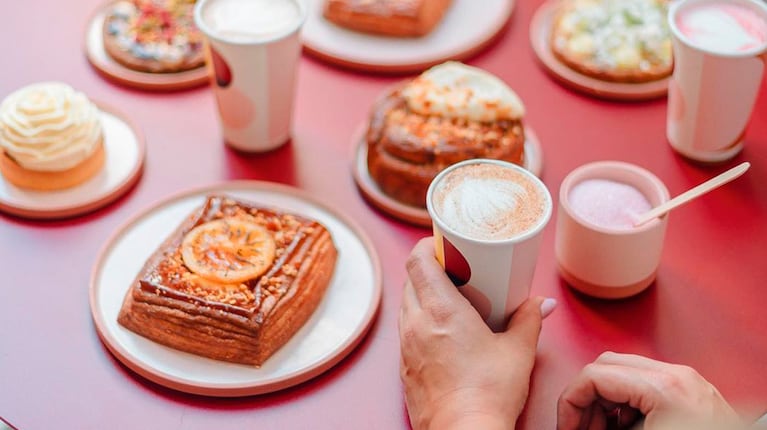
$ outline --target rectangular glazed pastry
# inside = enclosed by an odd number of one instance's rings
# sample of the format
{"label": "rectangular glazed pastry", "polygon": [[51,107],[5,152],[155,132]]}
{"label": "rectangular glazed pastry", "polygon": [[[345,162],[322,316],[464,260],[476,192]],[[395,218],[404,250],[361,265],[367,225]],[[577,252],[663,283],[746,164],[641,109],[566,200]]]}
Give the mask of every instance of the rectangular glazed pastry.
{"label": "rectangular glazed pastry", "polygon": [[402,37],[416,37],[428,34],[440,21],[449,7],[452,0],[327,0],[325,4],[324,13],[325,18],[339,25],[356,31]]}
{"label": "rectangular glazed pastry", "polygon": [[337,255],[330,233],[318,222],[296,215],[256,206],[224,196],[209,196],[204,204],[188,217],[148,259],[128,291],[118,317],[119,323],[133,332],[170,347],[209,358],[243,364],[260,365],[289,340],[306,322],[318,306],[332,278]]}

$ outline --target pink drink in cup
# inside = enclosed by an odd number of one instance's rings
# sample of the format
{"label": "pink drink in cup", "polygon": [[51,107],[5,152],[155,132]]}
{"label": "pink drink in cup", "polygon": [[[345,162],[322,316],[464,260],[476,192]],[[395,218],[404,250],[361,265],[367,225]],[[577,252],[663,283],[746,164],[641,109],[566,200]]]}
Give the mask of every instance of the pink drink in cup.
{"label": "pink drink in cup", "polygon": [[675,20],[677,27],[685,39],[691,44],[701,49],[705,49],[724,54],[750,51],[762,47],[767,41],[767,23],[758,15],[745,6],[734,3],[719,1],[693,5],[679,12]]}
{"label": "pink drink in cup", "polygon": [[742,150],[745,130],[750,118],[764,72],[767,47],[767,6],[758,0],[682,0],[672,4],[668,18],[673,37],[675,67],[669,86],[669,96],[667,120],[667,137],[672,147],[681,154],[691,159],[704,162],[719,162],[728,160]]}

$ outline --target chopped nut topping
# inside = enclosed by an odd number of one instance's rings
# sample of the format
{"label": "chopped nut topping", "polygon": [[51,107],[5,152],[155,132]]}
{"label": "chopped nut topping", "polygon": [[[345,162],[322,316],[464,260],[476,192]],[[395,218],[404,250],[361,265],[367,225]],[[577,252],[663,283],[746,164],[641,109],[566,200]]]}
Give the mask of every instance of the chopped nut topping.
{"label": "chopped nut topping", "polygon": [[282,267],[282,273],[288,276],[295,277],[293,276],[297,275],[298,271],[293,265],[287,265],[287,264]]}
{"label": "chopped nut topping", "polygon": [[[192,272],[184,263],[179,246],[167,251],[153,272],[145,279],[155,285],[160,285],[198,298],[207,302],[231,305],[253,310],[268,305],[285,293],[292,280],[298,273],[298,268],[294,265],[285,265],[278,270],[275,275],[267,279],[256,279],[235,283],[226,284],[207,280]],[[214,211],[210,212],[202,219],[196,225],[215,219],[245,219],[249,222],[262,226],[271,232],[275,241],[275,256],[280,257],[285,253],[299,232],[310,234],[316,229],[302,219],[292,215],[276,213],[268,210],[241,207],[233,199],[223,199],[220,206]],[[155,294],[162,295],[162,290],[156,287]],[[257,289],[256,284],[261,284],[262,289]]]}

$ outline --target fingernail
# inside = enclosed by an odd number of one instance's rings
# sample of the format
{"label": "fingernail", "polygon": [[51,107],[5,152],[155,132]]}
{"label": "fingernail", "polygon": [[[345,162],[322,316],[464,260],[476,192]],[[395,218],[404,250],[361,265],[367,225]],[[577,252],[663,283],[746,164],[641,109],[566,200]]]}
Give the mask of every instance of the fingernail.
{"label": "fingernail", "polygon": [[545,319],[547,317],[554,311],[557,305],[556,299],[552,298],[546,298],[541,304],[540,308],[541,310],[541,317]]}

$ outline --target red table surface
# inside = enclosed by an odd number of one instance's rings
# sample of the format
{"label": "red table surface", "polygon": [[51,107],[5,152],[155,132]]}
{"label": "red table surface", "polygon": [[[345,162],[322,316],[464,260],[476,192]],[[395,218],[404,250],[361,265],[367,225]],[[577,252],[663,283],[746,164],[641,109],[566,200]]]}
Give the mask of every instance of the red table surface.
{"label": "red table surface", "polygon": [[[402,224],[372,209],[360,198],[350,173],[353,130],[365,121],[370,104],[384,88],[403,77],[373,76],[340,70],[304,56],[300,65],[295,112],[295,134],[291,144],[267,155],[245,156],[223,147],[213,97],[207,88],[163,94],[134,91],[105,82],[87,63],[83,50],[83,34],[88,17],[99,1],[18,1],[0,17],[0,33],[5,42],[0,71],[0,97],[36,80],[61,80],[127,113],[145,132],[148,148],[144,175],[134,190],[111,206],[81,218],[43,223],[0,215],[0,416],[21,429],[71,428],[86,429],[180,428],[189,429],[296,428],[408,428],[398,371],[399,347],[397,324],[406,257],[416,241],[430,231]],[[99,340],[91,319],[88,298],[89,275],[98,253],[111,233],[133,215],[176,191],[232,179],[259,179],[294,185],[318,196],[357,220],[373,241],[383,263],[384,281],[382,307],[373,328],[355,351],[330,371],[297,387],[266,395],[235,399],[207,398],[172,391],[137,376],[114,359]],[[526,123],[535,129],[544,147],[544,181],[555,196],[563,177],[575,167],[594,160],[624,160],[646,167],[663,179],[674,195],[741,161],[749,160],[753,167],[743,178],[672,213],[656,285],[635,298],[611,303],[576,295],[557,275],[553,250],[555,221],[546,227],[532,294],[556,297],[560,306],[544,323],[530,397],[519,429],[554,429],[557,397],[567,382],[584,366],[606,350],[632,352],[696,367],[741,411],[751,417],[767,409],[767,318],[765,314],[767,267],[767,85],[763,86],[746,138],[745,151],[725,166],[703,167],[689,163],[672,152],[665,138],[666,100],[626,104],[598,100],[567,90],[548,77],[536,62],[529,43],[528,24],[539,1],[517,1],[516,11],[500,41],[469,62],[497,74],[515,89],[527,105]]]}

